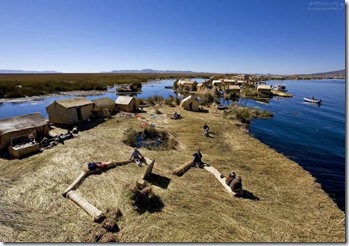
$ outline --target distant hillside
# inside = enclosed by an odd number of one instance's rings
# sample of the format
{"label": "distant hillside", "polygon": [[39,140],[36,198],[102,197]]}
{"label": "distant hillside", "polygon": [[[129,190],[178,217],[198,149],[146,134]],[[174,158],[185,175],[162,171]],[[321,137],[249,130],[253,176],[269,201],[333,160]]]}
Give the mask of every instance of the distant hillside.
{"label": "distant hillside", "polygon": [[60,73],[62,72],[52,71],[33,71],[17,70],[5,70],[0,69],[0,74],[21,74],[36,73],[34,74],[39,73]]}
{"label": "distant hillside", "polygon": [[327,72],[319,73],[310,74],[310,75],[319,76],[339,76],[343,77],[344,75],[344,78],[346,74],[346,70],[344,69],[340,70]]}
{"label": "distant hillside", "polygon": [[[187,71],[169,70],[159,70],[147,69],[144,69],[140,70],[112,70],[111,73],[198,73],[196,72],[191,71]],[[104,71],[103,73],[105,73]]]}

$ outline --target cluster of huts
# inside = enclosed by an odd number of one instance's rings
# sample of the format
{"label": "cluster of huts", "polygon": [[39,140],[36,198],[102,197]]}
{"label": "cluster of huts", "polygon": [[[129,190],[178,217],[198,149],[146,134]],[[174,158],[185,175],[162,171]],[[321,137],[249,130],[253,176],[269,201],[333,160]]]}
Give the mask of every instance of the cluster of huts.
{"label": "cluster of huts", "polygon": [[[34,139],[38,140],[49,136],[50,124],[65,126],[71,126],[81,122],[89,120],[92,117],[108,117],[117,110],[128,112],[134,112],[138,110],[140,106],[139,100],[134,97],[126,96],[120,96],[114,101],[108,97],[90,100],[84,97],[79,97],[61,100],[57,100],[50,104],[46,109],[48,115],[48,119],[46,119],[39,113],[33,113],[4,119],[0,119],[0,150],[8,148],[11,155],[15,157],[19,157],[39,150],[39,146],[37,142],[30,142],[30,135]],[[190,96],[184,99],[183,99],[180,106],[187,110],[195,111],[199,111],[200,104],[195,96]],[[15,145],[22,146],[26,145],[26,148],[16,148]]]}
{"label": "cluster of huts", "polygon": [[221,78],[219,79],[212,77],[208,80],[201,83],[187,79],[181,79],[176,82],[176,88],[180,88],[180,90],[191,91],[195,91],[199,93],[203,93],[210,92],[212,88],[216,88],[217,90],[232,93],[239,94],[242,88],[249,86],[255,87],[258,92],[265,94],[271,94],[272,86],[268,85],[263,81],[259,81],[254,77],[247,75],[235,75],[237,76],[232,76],[228,78]]}

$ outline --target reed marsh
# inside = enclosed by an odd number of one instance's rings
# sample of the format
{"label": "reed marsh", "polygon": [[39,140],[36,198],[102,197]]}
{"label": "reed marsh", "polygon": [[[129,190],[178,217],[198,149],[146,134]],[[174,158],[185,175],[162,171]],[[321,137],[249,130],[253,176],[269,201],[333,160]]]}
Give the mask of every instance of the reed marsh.
{"label": "reed marsh", "polygon": [[[164,204],[160,211],[139,213],[133,209],[129,185],[134,183],[144,175],[146,166],[140,167],[134,163],[116,167],[100,174],[88,176],[76,191],[89,202],[103,211],[121,211],[122,215],[118,222],[120,230],[115,235],[119,242],[298,242],[345,242],[346,238],[345,226],[343,222],[344,214],[321,188],[314,178],[296,163],[250,136],[235,118],[226,119],[221,111],[208,107],[208,113],[198,113],[186,111],[178,107],[158,106],[145,108],[145,112],[128,117],[122,117],[118,114],[88,130],[79,132],[79,137],[67,141],[43,152],[23,159],[0,159],[0,180],[2,188],[0,192],[0,240],[6,242],[83,242],[96,232],[96,225],[88,214],[70,200],[62,196],[62,192],[73,182],[90,161],[121,161],[129,159],[133,148],[123,143],[128,129],[133,128],[137,132],[143,130],[141,117],[154,124],[156,129],[168,132],[177,142],[175,149],[156,151],[140,147],[140,152],[146,157],[155,161],[153,172],[162,181],[166,181],[166,187],[158,182],[149,182],[154,192]],[[233,170],[242,176],[243,188],[254,195],[258,200],[231,197],[212,174],[203,169],[192,167],[180,177],[171,174],[174,169],[193,158],[192,154],[199,148],[203,155],[203,161],[211,165],[226,176]],[[202,126],[206,121],[210,127],[211,137],[202,137]],[[179,120],[169,119],[176,110],[184,117]],[[53,133],[59,133],[66,130],[54,128]],[[156,109],[160,110],[162,114],[154,115]]]}

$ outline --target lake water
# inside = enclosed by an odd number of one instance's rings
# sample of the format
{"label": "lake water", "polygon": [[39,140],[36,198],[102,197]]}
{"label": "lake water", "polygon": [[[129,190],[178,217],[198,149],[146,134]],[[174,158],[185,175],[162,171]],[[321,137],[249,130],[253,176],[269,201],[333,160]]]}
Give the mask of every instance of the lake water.
{"label": "lake water", "polygon": [[[251,100],[246,101],[242,100],[240,102],[252,107],[256,107],[273,112],[274,117],[270,119],[261,119],[253,120],[249,128],[252,135],[264,143],[298,163],[315,177],[322,187],[337,204],[340,209],[345,210],[345,136],[346,132],[345,123],[345,80],[306,80],[302,81],[296,80],[282,82],[293,96],[292,98],[287,98],[275,97],[271,99],[269,104],[261,104]],[[320,105],[303,102],[303,97],[314,97],[320,99],[324,102]],[[274,81],[268,84],[274,84]]]}
{"label": "lake water", "polygon": [[[285,98],[275,97],[271,99],[269,104],[260,104],[253,100],[241,99],[238,103],[271,111],[275,116],[270,119],[257,119],[252,121],[249,128],[251,134],[258,139],[298,163],[315,177],[322,187],[337,204],[340,209],[345,210],[345,94],[345,80],[293,80],[282,82],[293,96],[292,98]],[[48,117],[45,108],[55,100],[70,98],[74,96],[57,96],[40,100],[17,103],[0,103],[0,118],[4,118],[36,112],[40,112],[44,117]],[[175,80],[162,80],[143,84],[142,93],[136,97],[144,98],[155,95],[160,95],[166,98],[171,95],[176,96],[172,89],[165,89],[164,86],[172,86]],[[102,95],[86,97],[89,99],[108,97],[115,101],[117,97],[114,88]],[[320,106],[303,102],[303,97],[312,97],[321,98],[323,102]],[[204,79],[194,79],[200,83]],[[277,81],[269,81],[268,84],[273,84]]]}

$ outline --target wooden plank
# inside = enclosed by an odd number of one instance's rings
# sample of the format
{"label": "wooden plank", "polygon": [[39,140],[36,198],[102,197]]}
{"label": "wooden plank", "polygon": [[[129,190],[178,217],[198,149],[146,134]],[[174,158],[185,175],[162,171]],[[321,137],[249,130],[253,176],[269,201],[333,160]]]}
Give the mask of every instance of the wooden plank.
{"label": "wooden plank", "polygon": [[69,198],[86,211],[92,217],[95,222],[98,222],[102,220],[105,216],[102,211],[101,211],[95,207],[86,200],[78,195],[75,191],[70,191],[67,193],[67,197]]}
{"label": "wooden plank", "polygon": [[65,198],[67,194],[67,193],[72,190],[76,189],[78,186],[89,173],[85,171],[83,171],[74,181],[62,194]]}
{"label": "wooden plank", "polygon": [[62,194],[65,198],[69,191],[74,190],[78,187],[87,176],[91,174],[112,168],[116,166],[124,165],[132,162],[134,162],[130,160],[126,160],[128,161],[112,162],[108,162],[106,168],[102,169],[96,168],[96,169],[92,171],[87,169],[84,171],[82,171],[80,175],[74,181]]}
{"label": "wooden plank", "polygon": [[193,165],[193,161],[191,160],[184,163],[184,164],[177,168],[172,172],[173,175],[177,175],[178,176],[182,175]]}
{"label": "wooden plank", "polygon": [[[148,166],[146,171],[143,177],[143,179],[146,179],[152,172],[154,166],[155,160],[151,161],[151,162]],[[148,163],[148,160],[147,161]]]}
{"label": "wooden plank", "polygon": [[226,179],[225,177],[221,178],[221,174],[218,170],[211,166],[206,166],[205,164],[204,169],[206,170],[214,175],[226,190],[228,193],[233,194],[233,192],[230,187],[226,183]]}

